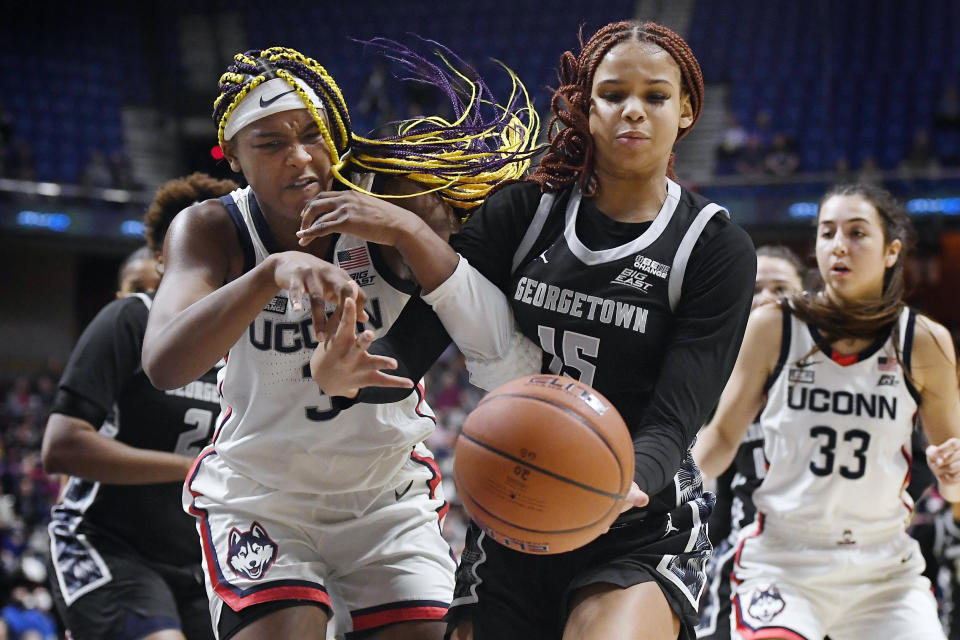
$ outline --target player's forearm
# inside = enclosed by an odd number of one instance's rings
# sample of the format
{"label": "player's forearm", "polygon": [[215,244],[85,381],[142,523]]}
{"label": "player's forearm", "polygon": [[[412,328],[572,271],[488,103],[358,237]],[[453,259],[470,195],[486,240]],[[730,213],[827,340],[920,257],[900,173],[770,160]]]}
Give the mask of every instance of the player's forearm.
{"label": "player's forearm", "polygon": [[692,450],[694,459],[704,476],[705,481],[709,478],[717,478],[729,467],[735,457],[738,444],[726,440],[717,428],[706,427],[698,434],[696,442]]}
{"label": "player's forearm", "polygon": [[278,291],[273,274],[273,261],[271,257],[241,277],[201,298],[175,314],[160,314],[155,311],[164,304],[162,284],[149,320],[143,346],[142,359],[144,370],[154,385],[161,389],[175,389],[195,380],[217,363],[241,337],[253,321]]}
{"label": "player's forearm", "polygon": [[184,481],[192,463],[192,458],[169,452],[135,448],[100,434],[89,425],[78,426],[79,420],[53,413],[50,419],[44,438],[41,454],[44,468],[48,473],[66,474],[109,484],[134,485]]}
{"label": "player's forearm", "polygon": [[416,280],[424,292],[431,292],[452,275],[459,261],[457,253],[451,248],[447,241],[438,236],[427,224],[418,218],[411,217],[399,237],[395,246],[413,273]]}

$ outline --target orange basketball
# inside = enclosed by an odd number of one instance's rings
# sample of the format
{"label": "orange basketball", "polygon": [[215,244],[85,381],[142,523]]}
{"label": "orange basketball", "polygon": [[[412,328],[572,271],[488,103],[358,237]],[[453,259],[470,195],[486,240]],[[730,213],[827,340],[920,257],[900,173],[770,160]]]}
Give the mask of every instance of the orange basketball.
{"label": "orange basketball", "polygon": [[467,512],[490,537],[509,548],[532,554],[552,554],[565,552],[587,544],[607,529],[620,513],[622,501],[633,482],[634,458],[632,439],[622,418],[609,401],[591,387],[570,378],[552,375],[535,375],[514,380],[490,392],[468,416],[455,448],[454,475],[458,493]]}

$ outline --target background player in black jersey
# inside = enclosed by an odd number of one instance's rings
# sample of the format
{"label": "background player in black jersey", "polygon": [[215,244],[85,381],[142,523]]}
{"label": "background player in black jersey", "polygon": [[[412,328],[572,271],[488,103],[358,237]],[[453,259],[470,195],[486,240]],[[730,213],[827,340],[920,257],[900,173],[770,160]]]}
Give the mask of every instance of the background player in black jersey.
{"label": "background player in black jersey", "polygon": [[[697,629],[697,637],[715,640],[728,640],[730,636],[729,624],[731,603],[730,581],[735,543],[742,528],[753,521],[755,516],[752,494],[764,476],[763,442],[759,424],[754,422],[738,450],[732,466],[716,479],[716,505],[710,520],[710,536],[716,547],[706,567],[708,582],[700,604],[701,622]],[[778,245],[767,245],[757,248],[757,267],[756,282],[751,310],[763,304],[774,303],[787,296],[802,291],[806,269],[800,259],[788,248]]]}
{"label": "background player in black jersey", "polygon": [[[460,347],[481,365],[504,366],[481,381],[486,389],[509,378],[540,371],[567,374],[595,387],[614,403],[630,427],[636,450],[636,481],[624,513],[608,532],[579,550],[555,556],[526,555],[491,542],[474,523],[468,528],[448,634],[458,640],[692,638],[709,546],[704,525],[713,504],[688,451],[695,433],[716,402],[735,359],[747,317],[755,274],[754,248],[746,233],[731,223],[723,210],[672,181],[672,145],[694,124],[702,108],[703,88],[699,65],[686,43],[672,31],[653,23],[624,22],[607,25],[587,40],[578,56],[565,52],[553,107],[562,127],[530,180],[501,189],[469,219],[450,247],[427,237],[420,222],[398,209],[367,199],[362,206],[344,207],[334,195],[319,197],[305,215],[300,234],[304,241],[333,232],[347,232],[397,246]],[[436,319],[410,304],[387,337],[372,345],[368,362],[354,358],[358,371],[337,365],[359,349],[347,317],[323,347],[329,361],[314,369],[315,380],[328,392],[352,397],[379,354],[400,354],[397,375],[381,374],[384,387],[410,385],[430,363],[447,339]],[[385,388],[360,391],[358,401],[378,401],[397,391]],[[511,308],[524,338],[513,337]],[[533,363],[525,359],[533,343],[539,344]]]}
{"label": "background player in black jersey", "polygon": [[694,452],[708,475],[721,473],[730,463],[748,427],[757,415],[763,428],[766,476],[754,493],[758,520],[740,535],[733,571],[734,602],[730,622],[734,638],[820,638],[825,637],[943,638],[917,544],[904,531],[913,505],[906,493],[910,470],[910,442],[917,408],[930,443],[925,455],[943,496],[954,503],[960,498],[960,419],[955,348],[945,327],[904,307],[903,265],[911,233],[908,213],[884,190],[868,185],[847,185],[834,188],[822,198],[817,220],[816,256],[823,289],[791,297],[789,303],[761,306],[752,313],[737,364],[716,413],[700,435]]}
{"label": "background player in black jersey", "polygon": [[118,276],[118,286],[116,297],[121,298],[133,293],[143,293],[155,291],[160,281],[157,258],[150,246],[144,246],[134,251],[124,260],[119,269]]}
{"label": "background player in black jersey", "polygon": [[[141,292],[115,300],[102,309],[82,335],[65,369],[43,438],[42,455],[45,471],[71,476],[53,513],[49,531],[51,542],[51,583],[59,614],[74,639],[149,640],[205,639],[213,638],[202,581],[199,540],[191,518],[180,509],[182,485],[195,455],[211,436],[218,407],[215,368],[185,388],[169,392],[154,389],[141,368],[140,353],[151,298]],[[159,257],[167,227],[176,214],[194,202],[226,194],[238,185],[198,173],[162,184],[145,217],[150,266],[157,275],[154,253]],[[150,273],[141,271],[142,280]]]}

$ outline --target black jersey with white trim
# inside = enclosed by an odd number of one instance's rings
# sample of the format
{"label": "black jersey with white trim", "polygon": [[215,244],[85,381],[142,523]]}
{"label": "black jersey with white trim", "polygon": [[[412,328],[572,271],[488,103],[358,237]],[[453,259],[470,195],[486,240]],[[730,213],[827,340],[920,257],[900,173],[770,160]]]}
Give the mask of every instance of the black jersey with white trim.
{"label": "black jersey with white trim", "polygon": [[[622,223],[609,218],[588,199],[579,200],[577,189],[566,189],[543,208],[539,186],[528,182],[508,187],[491,197],[452,240],[454,248],[509,297],[521,331],[545,350],[543,370],[568,375],[591,384],[612,401],[629,425],[635,441],[638,485],[650,494],[665,493],[650,504],[655,511],[676,506],[683,479],[677,477],[695,434],[713,409],[736,360],[750,306],[757,264],[751,240],[718,206],[668,180],[668,193],[663,208],[651,223]],[[533,227],[535,239],[526,234]]]}
{"label": "black jersey with white trim", "polygon": [[[71,412],[70,403],[57,403],[53,411],[88,421],[95,420],[101,434],[137,448],[172,452],[192,456],[209,442],[220,406],[216,383],[216,367],[199,379],[179,389],[162,391],[152,385],[143,370],[140,358],[151,298],[143,294],[135,294],[112,302],[102,309],[83,333],[71,356],[59,385],[61,391],[78,398],[99,410],[99,419],[87,412]],[[199,542],[193,519],[182,510],[181,502],[182,482],[140,485],[115,485],[71,477],[60,501],[52,510],[51,536],[64,543],[80,534],[91,540],[106,539],[114,550],[132,549],[151,561],[177,565],[195,564],[200,561]]]}

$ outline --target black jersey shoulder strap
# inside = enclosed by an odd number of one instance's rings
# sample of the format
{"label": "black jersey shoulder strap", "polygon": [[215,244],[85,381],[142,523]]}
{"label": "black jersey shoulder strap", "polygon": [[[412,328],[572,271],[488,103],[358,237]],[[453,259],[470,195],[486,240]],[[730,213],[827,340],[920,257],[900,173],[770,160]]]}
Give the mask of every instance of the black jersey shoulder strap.
{"label": "black jersey shoulder strap", "polygon": [[219,199],[228,212],[234,225],[244,258],[243,273],[246,273],[254,268],[256,264],[256,258],[251,236],[250,231],[244,219],[242,214],[231,193],[220,197]]}
{"label": "black jersey shoulder strap", "polygon": [[911,308],[907,307],[901,315],[900,320],[900,337],[901,361],[904,372],[904,380],[906,388],[919,406],[921,402],[921,397],[911,379],[912,369],[912,352],[914,340],[916,324],[916,311]]}
{"label": "black jersey shoulder strap", "polygon": [[135,292],[128,295],[140,299],[146,307],[148,311],[148,313],[151,308],[152,304],[152,300],[151,296],[141,292]]}
{"label": "black jersey shoulder strap", "polygon": [[528,252],[531,250],[543,229],[553,204],[556,199],[556,193],[552,192],[542,194],[542,195],[537,209],[514,255],[511,268],[511,274],[516,272],[522,263]]}
{"label": "black jersey shoulder strap", "polygon": [[705,227],[718,212],[723,212],[729,219],[729,212],[718,204],[712,203],[701,209],[685,233],[677,249],[668,278],[668,298],[671,311],[675,311],[680,299],[685,271],[694,247]]}

